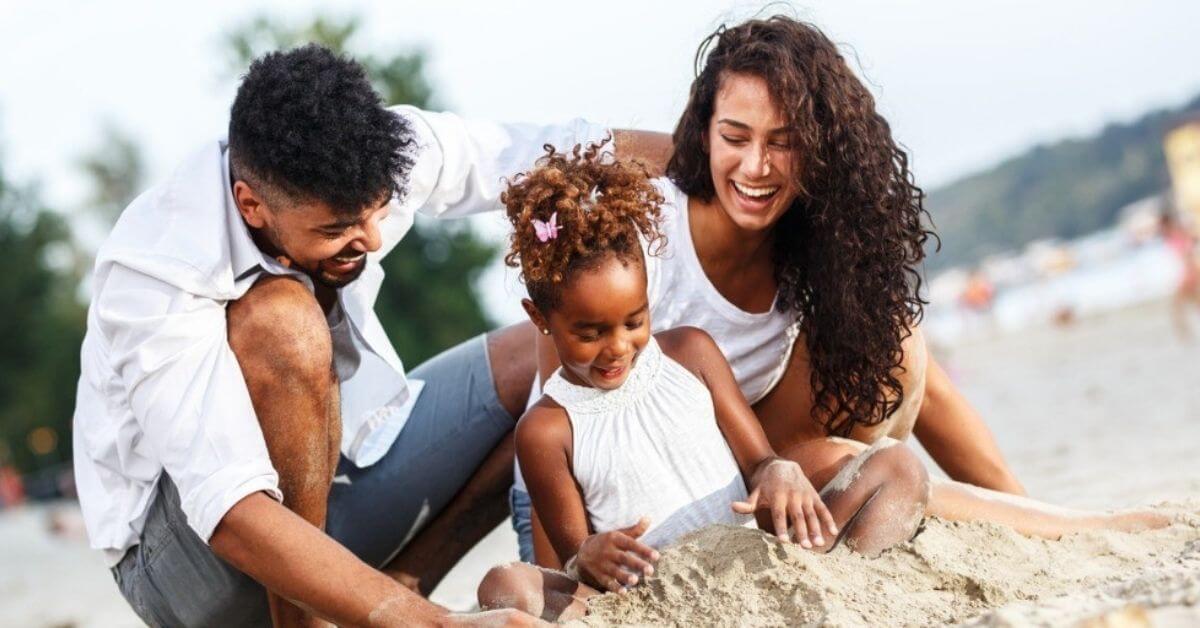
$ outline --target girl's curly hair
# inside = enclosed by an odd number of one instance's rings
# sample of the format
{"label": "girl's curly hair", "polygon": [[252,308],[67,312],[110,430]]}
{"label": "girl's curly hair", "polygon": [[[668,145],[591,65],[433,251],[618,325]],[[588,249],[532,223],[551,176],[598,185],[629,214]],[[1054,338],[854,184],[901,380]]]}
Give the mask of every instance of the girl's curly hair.
{"label": "girl's curly hair", "polygon": [[[660,229],[660,207],[664,197],[651,182],[646,169],[637,162],[617,160],[603,151],[608,139],[584,148],[577,144],[570,153],[558,153],[552,145],[545,145],[546,153],[530,172],[517,175],[501,196],[513,229],[505,262],[508,266],[519,267],[531,299],[540,310],[547,312],[558,305],[562,288],[577,271],[594,267],[611,255],[624,262],[642,263],[642,238],[653,254],[666,243]],[[547,223],[556,215],[557,236],[544,242],[538,238],[535,220]]]}
{"label": "girl's curly hair", "polygon": [[686,193],[709,202],[715,195],[706,142],[707,132],[724,76],[744,73],[764,79],[773,101],[762,106],[778,106],[790,129],[798,197],[774,228],[773,257],[781,310],[795,312],[804,331],[811,363],[814,416],[832,434],[847,435],[856,424],[871,425],[881,422],[899,406],[904,391],[897,377],[903,360],[902,343],[923,313],[918,266],[924,258],[924,243],[934,234],[922,223],[924,193],[914,182],[906,154],[893,139],[887,121],[876,112],[874,100],[832,43],[817,27],[782,15],[718,29],[701,43],[696,56],[697,73],[686,108],[674,132],[674,150],[666,174]]}

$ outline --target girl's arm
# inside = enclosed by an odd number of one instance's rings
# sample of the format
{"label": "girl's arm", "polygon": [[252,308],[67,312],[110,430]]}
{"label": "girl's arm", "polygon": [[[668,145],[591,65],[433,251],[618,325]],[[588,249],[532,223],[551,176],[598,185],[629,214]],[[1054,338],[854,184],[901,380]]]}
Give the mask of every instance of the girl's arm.
{"label": "girl's arm", "polygon": [[626,529],[590,534],[583,497],[571,471],[572,447],[570,423],[565,410],[544,399],[529,410],[518,423],[515,434],[517,453],[535,513],[559,559],[566,566],[569,575],[598,589],[615,591],[638,583],[639,575],[652,573],[651,561],[657,560],[658,552],[636,540],[648,527],[645,519]]}
{"label": "girl's arm", "polygon": [[751,494],[747,502],[735,504],[735,510],[745,513],[770,509],[775,533],[781,540],[786,540],[789,521],[797,542],[806,547],[825,545],[821,527],[836,539],[836,525],[821,499],[796,463],[782,459],[775,454],[757,418],[745,399],[722,352],[710,336],[699,328],[681,327],[656,335],[664,352],[698,376],[708,387],[711,393],[717,422],[748,484]]}

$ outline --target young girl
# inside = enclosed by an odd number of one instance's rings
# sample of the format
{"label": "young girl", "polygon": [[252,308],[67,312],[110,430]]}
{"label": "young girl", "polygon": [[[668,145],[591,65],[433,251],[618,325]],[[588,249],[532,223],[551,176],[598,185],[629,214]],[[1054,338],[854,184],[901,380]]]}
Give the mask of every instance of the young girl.
{"label": "young girl", "polygon": [[519,563],[492,570],[479,588],[480,605],[487,609],[508,605],[551,620],[582,612],[582,600],[602,590],[619,591],[652,572],[658,549],[687,532],[714,523],[740,524],[759,513],[759,524],[785,541],[790,536],[804,547],[830,548],[843,539],[860,551],[873,552],[910,537],[920,521],[929,485],[921,465],[902,448],[881,447],[861,457],[844,478],[833,481],[823,503],[797,463],[775,456],[720,350],[705,332],[687,326],[651,335],[643,244],[653,253],[661,242],[659,207],[664,199],[640,167],[602,157],[598,146],[566,155],[549,151],[534,171],[517,179],[503,197],[514,230],[506,263],[520,268],[530,296],[522,302],[531,320],[552,341],[562,367],[545,382],[543,397],[524,414],[516,430],[517,455],[535,508],[566,575]]}

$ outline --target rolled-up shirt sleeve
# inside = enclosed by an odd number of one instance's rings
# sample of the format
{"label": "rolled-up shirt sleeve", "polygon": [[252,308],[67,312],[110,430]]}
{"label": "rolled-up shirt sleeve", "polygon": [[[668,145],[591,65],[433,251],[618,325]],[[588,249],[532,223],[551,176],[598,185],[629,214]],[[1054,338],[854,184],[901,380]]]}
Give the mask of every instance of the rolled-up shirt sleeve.
{"label": "rolled-up shirt sleeve", "polygon": [[222,302],[192,295],[155,278],[116,264],[109,271],[93,306],[117,380],[123,384],[130,408],[143,435],[136,447],[146,446],[176,484],[188,524],[206,543],[228,510],[245,496],[261,490],[282,501],[277,474],[271,463],[241,369],[227,340],[225,308]]}
{"label": "rolled-up shirt sleeve", "polygon": [[532,168],[538,158],[544,155],[546,145],[554,146],[558,151],[568,151],[577,144],[598,143],[610,134],[608,127],[579,119],[556,125],[515,124],[467,119],[451,113],[428,112],[409,106],[399,106],[392,109],[410,121],[416,142],[415,163],[409,176],[408,189],[404,202],[423,214],[446,218],[454,218],[501,208],[499,197],[505,186],[505,180]]}

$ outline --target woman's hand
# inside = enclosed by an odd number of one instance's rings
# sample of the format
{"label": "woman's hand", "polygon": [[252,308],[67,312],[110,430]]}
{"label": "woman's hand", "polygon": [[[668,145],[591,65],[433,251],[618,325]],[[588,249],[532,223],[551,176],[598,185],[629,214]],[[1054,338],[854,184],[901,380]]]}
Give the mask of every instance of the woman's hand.
{"label": "woman's hand", "polygon": [[638,584],[641,575],[650,576],[654,571],[652,563],[659,558],[658,552],[637,540],[649,528],[649,518],[643,517],[634,525],[623,529],[590,535],[581,545],[575,557],[570,560],[566,567],[567,573],[578,580],[598,589],[616,592]]}
{"label": "woman's hand", "polygon": [[825,546],[822,526],[831,538],[836,538],[837,528],[832,516],[798,464],[792,461],[775,457],[766,459],[759,464],[750,481],[751,492],[747,500],[732,503],[733,510],[741,514],[753,514],[761,510],[770,510],[775,534],[782,541],[788,541],[788,525],[790,520],[794,540],[804,547]]}

